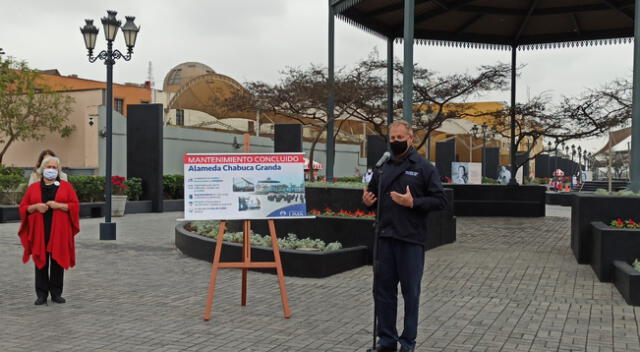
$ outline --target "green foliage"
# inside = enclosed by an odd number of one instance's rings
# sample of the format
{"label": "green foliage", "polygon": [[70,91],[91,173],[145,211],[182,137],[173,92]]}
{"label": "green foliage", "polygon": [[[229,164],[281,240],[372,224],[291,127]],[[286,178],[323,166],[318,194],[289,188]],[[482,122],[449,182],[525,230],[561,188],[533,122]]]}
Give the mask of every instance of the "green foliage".
{"label": "green foliage", "polygon": [[104,192],[105,176],[70,175],[68,175],[68,180],[72,185],[77,195],[80,202],[89,202],[104,201]]}
{"label": "green foliage", "polygon": [[[301,250],[306,250],[329,251],[341,249],[342,247],[340,242],[325,243],[324,241],[318,239],[304,238],[298,238],[297,235],[289,233],[285,238],[278,238],[278,245],[280,249]],[[186,230],[211,238],[217,238],[219,227],[218,221],[193,221],[184,226]],[[250,237],[251,244],[254,246],[267,247],[272,247],[272,241],[269,235],[263,236],[252,231]],[[242,243],[243,239],[243,232],[229,232],[224,234],[224,242]]]}
{"label": "green foliage", "polygon": [[342,177],[338,178],[335,178],[335,181],[338,182],[343,182],[348,183],[352,182],[361,183],[362,181],[362,177]]}
{"label": "green foliage", "polygon": [[362,189],[368,185],[366,183],[356,182],[337,182],[333,183],[325,182],[305,182],[305,187],[329,188],[335,188],[358,189]]}
{"label": "green foliage", "polygon": [[5,192],[15,191],[18,187],[19,185],[25,181],[24,177],[21,175],[1,175],[0,173],[0,192],[4,193]]}
{"label": "green foliage", "polygon": [[599,195],[609,195],[609,192],[608,191],[604,189],[598,188],[594,193],[594,194]]}
{"label": "green foliage", "polygon": [[14,175],[22,177],[24,177],[25,172],[22,168],[12,167],[1,165],[0,166],[0,175]]}
{"label": "green foliage", "polygon": [[10,57],[0,57],[0,143],[2,151],[0,151],[0,165],[4,155],[12,143],[19,141],[41,140],[46,136],[53,136],[68,137],[76,127],[69,122],[68,117],[72,109],[73,98],[65,94],[56,92],[50,87],[39,81],[40,74],[37,70],[29,68],[25,62],[17,61]]}
{"label": "green foliage", "polygon": [[549,178],[534,178],[532,181],[533,184],[547,185],[549,182]]}
{"label": "green foliage", "polygon": [[183,175],[174,174],[172,175],[163,175],[163,191],[165,199],[184,199],[184,179]]}
{"label": "green foliage", "polygon": [[482,184],[496,184],[498,183],[496,179],[491,178],[487,177],[482,177]]}
{"label": "green foliage", "polygon": [[636,271],[640,271],[640,261],[637,260],[639,259],[635,259],[633,263],[632,262],[632,266]]}
{"label": "green foliage", "polygon": [[627,197],[636,196],[640,196],[640,193],[635,193],[632,191],[627,189],[618,191],[616,192],[608,192],[608,190],[599,188],[594,193],[595,195],[608,196],[618,196]]}
{"label": "green foliage", "polygon": [[143,190],[142,187],[142,179],[134,177],[130,178],[127,178],[124,182],[124,184],[127,188],[126,194],[127,194],[129,200],[135,201],[140,199]]}

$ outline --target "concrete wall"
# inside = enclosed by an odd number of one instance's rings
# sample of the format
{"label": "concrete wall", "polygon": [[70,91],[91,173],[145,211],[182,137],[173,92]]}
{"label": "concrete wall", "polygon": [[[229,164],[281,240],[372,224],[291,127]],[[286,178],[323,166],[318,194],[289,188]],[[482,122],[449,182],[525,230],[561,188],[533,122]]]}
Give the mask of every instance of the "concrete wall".
{"label": "concrete wall", "polygon": [[[164,139],[163,154],[164,174],[183,174],[183,154],[188,153],[228,153],[241,152],[242,148],[234,149],[233,144],[235,138],[238,144],[243,145],[243,135],[212,131],[204,129],[187,128],[176,126],[164,126]],[[336,147],[336,154],[334,172],[335,177],[348,177],[356,175],[356,168],[363,174],[366,170],[366,158],[360,158],[360,149],[359,145],[339,144]],[[126,176],[126,121],[124,116],[114,111],[113,118],[113,165],[112,174]],[[251,151],[257,153],[268,153],[273,152],[273,140],[269,137],[259,137],[251,136]],[[314,160],[325,165],[326,161],[326,146],[318,143],[314,155]],[[104,175],[105,155],[105,138],[100,136],[99,140],[100,150],[100,167],[97,174]],[[304,142],[303,147],[307,157],[309,153],[310,143]],[[100,129],[105,129],[105,118],[100,118]],[[99,109],[101,117],[107,114],[103,106]],[[318,173],[324,176],[324,169]]]}

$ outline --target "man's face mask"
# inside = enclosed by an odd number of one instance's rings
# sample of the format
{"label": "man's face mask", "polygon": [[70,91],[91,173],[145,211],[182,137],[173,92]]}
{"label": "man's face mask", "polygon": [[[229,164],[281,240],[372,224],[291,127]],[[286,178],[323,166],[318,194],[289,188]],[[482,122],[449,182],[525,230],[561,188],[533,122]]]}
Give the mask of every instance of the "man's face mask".
{"label": "man's face mask", "polygon": [[395,141],[390,143],[390,148],[394,155],[399,155],[403,153],[408,149],[408,145],[407,140],[403,141]]}

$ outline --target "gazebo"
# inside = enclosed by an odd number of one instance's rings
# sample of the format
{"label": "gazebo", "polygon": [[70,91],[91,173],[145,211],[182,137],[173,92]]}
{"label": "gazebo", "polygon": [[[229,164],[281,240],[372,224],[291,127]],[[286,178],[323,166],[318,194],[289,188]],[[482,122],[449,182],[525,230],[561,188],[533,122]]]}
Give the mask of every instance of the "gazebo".
{"label": "gazebo", "polygon": [[[403,90],[403,117],[407,122],[412,123],[413,44],[437,45],[504,50],[511,51],[512,74],[511,79],[511,107],[515,106],[517,54],[518,50],[544,49],[629,42],[633,37],[640,38],[640,26],[636,25],[638,0],[329,0],[329,83],[331,91],[328,101],[329,113],[333,111],[335,17],[387,40],[388,122],[392,120],[393,94],[393,42],[402,39],[404,54]],[[632,137],[632,165],[631,188],[635,191],[640,191],[640,108],[637,103],[639,90],[634,90],[633,99]],[[634,87],[640,86],[640,46],[636,40],[634,48]],[[511,138],[510,157],[512,169],[516,162],[515,137],[515,110],[511,111]],[[333,140],[328,139],[326,169],[329,180],[333,175]],[[329,115],[328,136],[332,135],[333,124]],[[512,172],[511,184],[515,184],[515,172]]]}

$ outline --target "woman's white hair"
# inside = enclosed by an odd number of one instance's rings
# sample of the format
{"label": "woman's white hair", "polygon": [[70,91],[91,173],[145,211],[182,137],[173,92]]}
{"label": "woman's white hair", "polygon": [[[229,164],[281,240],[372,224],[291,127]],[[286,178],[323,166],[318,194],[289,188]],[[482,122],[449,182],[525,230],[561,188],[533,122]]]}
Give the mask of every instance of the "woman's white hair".
{"label": "woman's white hair", "polygon": [[57,157],[49,156],[45,158],[44,158],[41,163],[37,171],[38,175],[42,175],[43,172],[46,164],[50,161],[56,161],[56,162],[58,166],[58,171],[62,170],[61,169],[61,163],[59,158]]}

